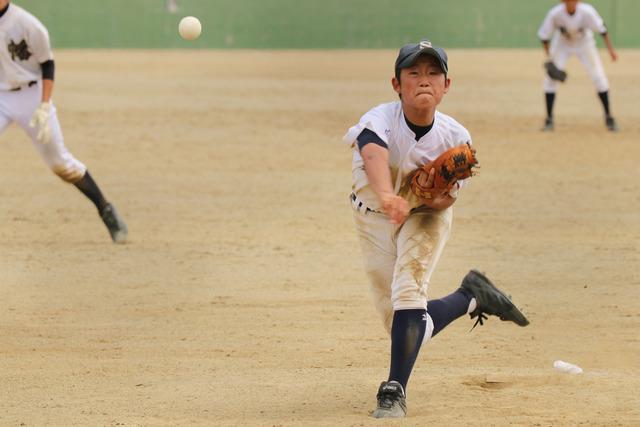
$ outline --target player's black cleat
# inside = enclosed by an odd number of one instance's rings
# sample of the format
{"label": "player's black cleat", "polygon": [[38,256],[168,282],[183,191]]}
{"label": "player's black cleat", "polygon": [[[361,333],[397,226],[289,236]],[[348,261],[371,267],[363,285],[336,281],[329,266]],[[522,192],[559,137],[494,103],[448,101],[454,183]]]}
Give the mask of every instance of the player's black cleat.
{"label": "player's black cleat", "polygon": [[612,116],[607,116],[606,119],[606,126],[609,131],[613,132],[617,132],[619,129],[615,120]]}
{"label": "player's black cleat", "polygon": [[100,215],[109,232],[114,243],[125,243],[128,235],[128,230],[126,225],[117,212],[115,208],[112,204],[107,204],[100,213]]}
{"label": "player's black cleat", "polygon": [[375,418],[401,418],[406,416],[406,397],[402,385],[396,381],[383,381],[380,385],[377,395],[377,409],[371,414]]}
{"label": "player's black cleat", "polygon": [[549,117],[545,119],[545,122],[541,130],[545,132],[549,132],[554,130],[554,126],[553,119]]}
{"label": "player's black cleat", "polygon": [[504,321],[511,321],[522,327],[529,325],[529,321],[511,301],[509,297],[497,288],[493,284],[485,275],[476,270],[471,270],[464,278],[462,282],[461,287],[470,293],[475,297],[477,306],[475,310],[469,314],[472,319],[478,317],[474,327],[479,323],[482,325],[487,318],[484,314],[497,316]]}

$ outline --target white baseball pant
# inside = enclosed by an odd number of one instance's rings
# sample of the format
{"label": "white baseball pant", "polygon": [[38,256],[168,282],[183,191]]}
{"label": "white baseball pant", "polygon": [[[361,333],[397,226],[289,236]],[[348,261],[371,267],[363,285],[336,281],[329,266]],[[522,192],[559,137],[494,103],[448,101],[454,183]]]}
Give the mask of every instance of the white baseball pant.
{"label": "white baseball pant", "polygon": [[[561,42],[554,42],[550,48],[550,58],[559,69],[564,70],[568,59],[573,55],[577,56],[587,71],[598,93],[604,92],[609,90],[609,83],[604,71],[600,57],[597,49],[595,43],[586,43],[575,47],[567,45]],[[545,75],[543,86],[545,93],[556,93],[558,82]]]}
{"label": "white baseball pant", "polygon": [[[352,204],[354,211],[353,216],[363,255],[365,271],[369,279],[371,291],[375,307],[380,315],[387,332],[391,331],[394,311],[406,309],[426,309],[428,285],[450,234],[452,219],[452,209],[437,211],[420,208],[413,211],[402,225],[391,224],[388,217],[381,213],[368,211],[355,200]],[[426,339],[431,336],[433,322],[428,318]]]}
{"label": "white baseball pant", "polygon": [[73,183],[81,179],[86,171],[86,166],[72,155],[64,145],[63,136],[54,105],[52,105],[50,118],[51,140],[48,144],[43,144],[37,141],[37,129],[31,128],[29,123],[34,112],[41,103],[41,83],[29,87],[28,85],[17,91],[0,91],[0,134],[13,122],[16,122],[27,134],[31,139],[33,145],[47,165],[55,174],[65,181]]}

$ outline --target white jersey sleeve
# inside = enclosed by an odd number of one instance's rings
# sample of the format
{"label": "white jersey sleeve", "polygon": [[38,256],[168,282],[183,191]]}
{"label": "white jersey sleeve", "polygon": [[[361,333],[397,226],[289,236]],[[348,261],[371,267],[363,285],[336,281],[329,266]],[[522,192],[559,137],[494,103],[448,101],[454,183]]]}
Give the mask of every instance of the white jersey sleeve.
{"label": "white jersey sleeve", "polygon": [[359,193],[362,189],[367,188],[369,183],[364,166],[364,162],[357,146],[357,138],[364,129],[368,129],[376,133],[391,151],[394,146],[393,138],[390,138],[390,129],[394,128],[394,111],[398,109],[393,106],[400,103],[392,103],[388,104],[382,104],[372,109],[363,115],[357,124],[351,127],[344,136],[343,141],[352,147],[353,155],[352,170],[353,178],[352,191],[364,198],[370,208],[375,209],[380,209],[375,193],[370,189],[363,194]]}
{"label": "white jersey sleeve", "polygon": [[31,49],[36,61],[40,64],[53,59],[53,55],[50,43],[49,33],[44,25],[36,18],[32,15],[26,14],[25,19],[27,22],[26,28],[27,42]]}
{"label": "white jersey sleeve", "polygon": [[586,4],[582,4],[583,8],[585,11],[586,17],[586,21],[589,28],[593,31],[599,34],[603,34],[607,33],[607,29],[602,18],[597,11],[592,5]]}
{"label": "white jersey sleeve", "polygon": [[343,137],[344,142],[351,145],[357,144],[357,138],[364,129],[369,129],[378,135],[388,146],[390,142],[388,137],[391,126],[391,118],[385,111],[381,105],[364,114],[356,125],[352,126]]}
{"label": "white jersey sleeve", "polygon": [[540,40],[545,41],[549,41],[552,37],[556,29],[555,16],[557,13],[558,7],[565,7],[562,5],[557,5],[548,12],[543,22],[538,31],[538,36]]}

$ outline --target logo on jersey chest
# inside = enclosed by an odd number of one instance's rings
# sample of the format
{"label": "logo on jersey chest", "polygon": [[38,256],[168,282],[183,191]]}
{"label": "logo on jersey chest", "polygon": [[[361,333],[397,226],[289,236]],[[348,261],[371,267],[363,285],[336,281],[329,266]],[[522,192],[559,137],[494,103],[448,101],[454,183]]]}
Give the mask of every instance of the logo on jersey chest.
{"label": "logo on jersey chest", "polygon": [[571,30],[563,26],[559,28],[559,29],[562,35],[569,40],[577,39],[578,38],[583,36],[585,31],[584,28],[579,28]]}
{"label": "logo on jersey chest", "polygon": [[28,60],[32,54],[29,50],[29,47],[24,39],[17,44],[12,40],[7,47],[13,61],[17,60],[16,58],[22,61]]}

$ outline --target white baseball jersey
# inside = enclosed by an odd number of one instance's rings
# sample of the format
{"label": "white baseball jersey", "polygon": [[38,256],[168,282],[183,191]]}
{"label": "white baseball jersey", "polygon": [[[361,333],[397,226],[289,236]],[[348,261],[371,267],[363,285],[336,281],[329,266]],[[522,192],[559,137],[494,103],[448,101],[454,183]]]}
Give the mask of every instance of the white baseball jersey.
{"label": "white baseball jersey", "polygon": [[538,32],[538,37],[542,40],[551,41],[553,36],[560,43],[570,46],[576,46],[587,43],[591,44],[595,43],[593,33],[595,31],[603,35],[607,30],[603,20],[594,7],[589,4],[579,2],[573,16],[568,13],[564,4],[558,4],[549,11]]}
{"label": "white baseball jersey", "polygon": [[10,4],[8,10],[0,19],[0,90],[8,90],[26,85],[32,81],[41,80],[41,69],[40,64],[54,58],[51,50],[48,31],[40,21],[28,12],[15,4]]}
{"label": "white baseball jersey", "polygon": [[[353,181],[353,192],[371,209],[376,210],[380,209],[379,201],[373,190],[368,187],[368,180],[364,167],[364,163],[357,146],[357,136],[366,128],[374,132],[387,144],[389,152],[389,165],[391,170],[395,193],[407,199],[411,208],[418,207],[418,200],[409,189],[407,176],[424,164],[434,160],[445,151],[458,145],[472,142],[469,132],[453,118],[437,111],[432,129],[418,141],[415,140],[415,133],[410,129],[405,120],[400,101],[382,104],[372,109],[363,116],[358,124],[350,128],[342,140],[353,147],[353,161],[352,165]],[[464,185],[465,180],[458,183],[460,187]]]}
{"label": "white baseball jersey", "polygon": [[[354,220],[364,258],[365,270],[369,278],[374,303],[386,329],[390,332],[394,311],[406,309],[425,309],[427,305],[427,292],[429,283],[449,236],[452,222],[452,208],[437,211],[419,205],[417,197],[411,192],[408,180],[410,173],[424,164],[434,160],[446,150],[471,141],[470,133],[454,119],[436,111],[434,123],[429,132],[416,141],[415,134],[406,123],[400,101],[377,106],[365,114],[357,125],[350,128],[342,140],[353,147],[353,194],[351,198],[354,211]],[[390,223],[388,217],[380,212],[380,202],[369,184],[357,143],[357,138],[365,128],[374,132],[387,144],[389,152],[389,162],[395,193],[405,198],[412,210],[405,222],[400,225]],[[429,339],[434,324],[427,313],[427,329],[424,340]]]}

